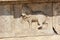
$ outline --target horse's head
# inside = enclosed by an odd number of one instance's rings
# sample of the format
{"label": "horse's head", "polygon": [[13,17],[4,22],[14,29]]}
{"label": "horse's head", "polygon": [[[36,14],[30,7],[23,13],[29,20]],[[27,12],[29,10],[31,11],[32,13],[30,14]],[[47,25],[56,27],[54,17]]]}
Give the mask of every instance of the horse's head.
{"label": "horse's head", "polygon": [[24,5],[22,9],[22,16],[30,15],[32,12],[30,11],[32,11],[30,7],[26,5]]}

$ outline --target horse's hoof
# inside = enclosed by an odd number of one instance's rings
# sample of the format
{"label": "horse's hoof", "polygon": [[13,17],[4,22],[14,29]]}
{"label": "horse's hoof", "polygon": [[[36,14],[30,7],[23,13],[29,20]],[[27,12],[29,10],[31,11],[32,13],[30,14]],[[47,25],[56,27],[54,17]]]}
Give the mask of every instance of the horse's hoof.
{"label": "horse's hoof", "polygon": [[42,29],[42,27],[38,27],[38,30]]}

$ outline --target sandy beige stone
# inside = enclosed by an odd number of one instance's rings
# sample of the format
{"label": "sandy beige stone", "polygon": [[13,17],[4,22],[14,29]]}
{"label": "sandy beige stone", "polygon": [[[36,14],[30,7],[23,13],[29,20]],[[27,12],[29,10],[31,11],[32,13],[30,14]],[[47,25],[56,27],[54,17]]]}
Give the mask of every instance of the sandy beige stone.
{"label": "sandy beige stone", "polygon": [[10,7],[11,9],[11,5],[0,5],[0,37],[4,37],[13,36],[13,32],[12,27],[13,29],[12,25],[13,17],[10,13],[13,13],[9,11],[11,10]]}
{"label": "sandy beige stone", "polygon": [[38,36],[32,37],[28,37],[16,38],[6,38],[0,39],[1,40],[60,40],[60,35],[54,35],[50,36]]}
{"label": "sandy beige stone", "polygon": [[53,16],[54,14],[53,19],[53,26],[58,34],[60,34],[60,3],[54,3],[53,8]]}

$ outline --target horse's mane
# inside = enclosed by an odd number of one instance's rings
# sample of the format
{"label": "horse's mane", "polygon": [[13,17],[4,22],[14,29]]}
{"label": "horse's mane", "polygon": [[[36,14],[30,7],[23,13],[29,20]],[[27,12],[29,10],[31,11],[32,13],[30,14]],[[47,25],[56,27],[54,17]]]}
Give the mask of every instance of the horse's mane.
{"label": "horse's mane", "polygon": [[39,15],[44,14],[42,15],[47,15],[47,14],[40,10],[33,11],[26,3],[25,5],[24,3],[23,8],[22,10],[27,14],[35,15]]}

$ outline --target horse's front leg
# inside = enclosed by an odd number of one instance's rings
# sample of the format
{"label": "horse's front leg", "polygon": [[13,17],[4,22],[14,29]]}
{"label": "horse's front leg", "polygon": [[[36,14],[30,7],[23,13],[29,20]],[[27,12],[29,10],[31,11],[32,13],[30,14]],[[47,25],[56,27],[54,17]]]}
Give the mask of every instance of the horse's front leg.
{"label": "horse's front leg", "polygon": [[31,24],[31,20],[28,21],[29,25],[29,29],[30,28],[32,23]]}
{"label": "horse's front leg", "polygon": [[38,23],[38,29],[42,29],[43,28],[42,25],[43,25],[40,21],[36,22]]}

